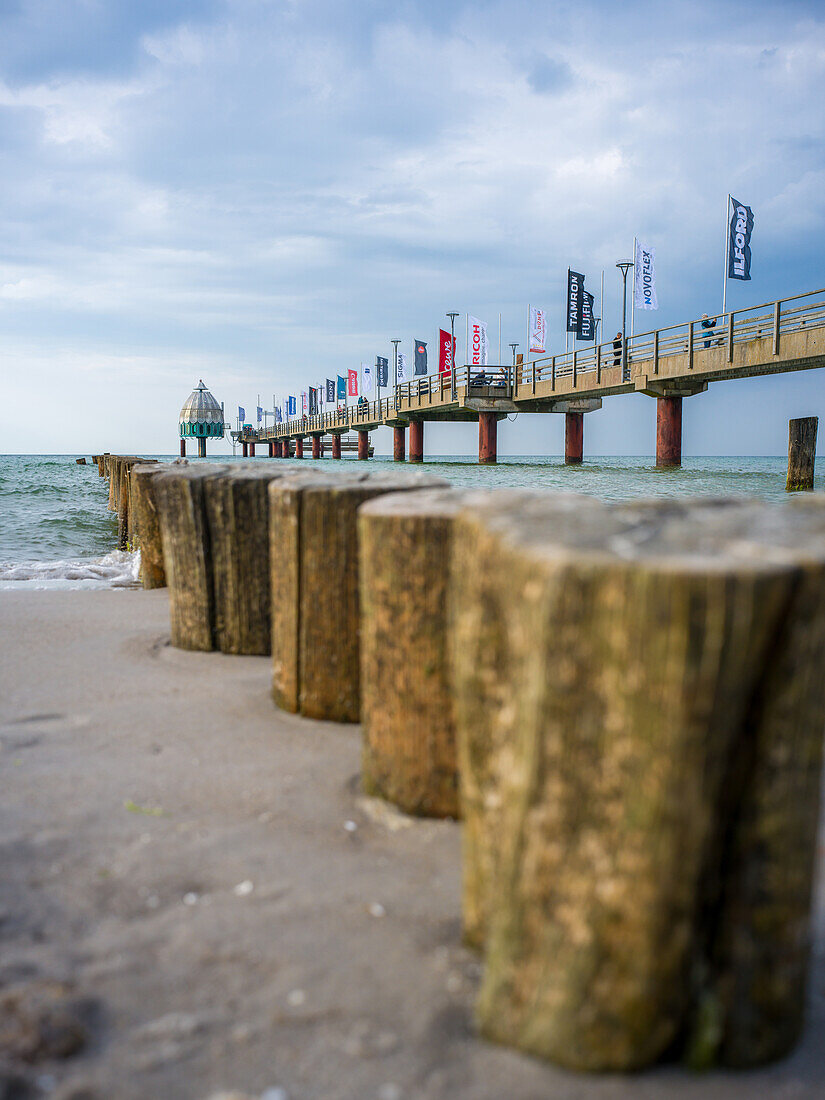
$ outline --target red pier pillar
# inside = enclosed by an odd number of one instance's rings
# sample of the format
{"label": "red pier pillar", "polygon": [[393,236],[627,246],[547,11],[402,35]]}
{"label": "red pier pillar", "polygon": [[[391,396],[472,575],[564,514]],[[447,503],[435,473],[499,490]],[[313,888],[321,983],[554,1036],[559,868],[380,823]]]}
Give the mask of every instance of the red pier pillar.
{"label": "red pier pillar", "polygon": [[366,430],[358,430],[358,460],[367,460],[369,457],[369,432]]}
{"label": "red pier pillar", "polygon": [[583,459],[583,424],[584,414],[580,412],[565,412],[565,464],[571,465],[576,464],[581,464]]}
{"label": "red pier pillar", "polygon": [[424,423],[420,420],[411,420],[410,425],[409,452],[409,462],[414,463],[422,463],[424,459]]}
{"label": "red pier pillar", "polygon": [[287,437],[286,439],[282,440],[281,451],[281,457],[287,459],[291,457],[290,445],[290,441]]}
{"label": "red pier pillar", "polygon": [[406,429],[402,426],[393,426],[393,460],[403,462],[406,460]]}
{"label": "red pier pillar", "polygon": [[248,444],[244,441],[242,444],[242,455],[244,458],[248,457]]}
{"label": "red pier pillar", "polygon": [[312,435],[312,459],[320,459],[322,455],[321,437],[318,435]]}
{"label": "red pier pillar", "polygon": [[665,468],[681,466],[682,436],[682,396],[664,396],[657,398],[657,419],[656,466]]}
{"label": "red pier pillar", "polygon": [[180,457],[186,457],[186,446],[185,439],[181,437],[180,442]]}
{"label": "red pier pillar", "polygon": [[268,455],[270,458],[274,457],[275,449],[275,443],[272,439],[268,443]]}
{"label": "red pier pillar", "polygon": [[300,436],[296,438],[296,442],[295,459],[302,459],[304,456],[303,450],[304,442],[304,438]]}
{"label": "red pier pillar", "polygon": [[497,418],[494,412],[479,412],[479,464],[495,464],[497,460]]}
{"label": "red pier pillar", "polygon": [[336,433],[332,435],[332,459],[341,459],[342,456],[341,451],[341,438],[340,434]]}
{"label": "red pier pillar", "polygon": [[255,457],[256,451],[256,444],[253,442],[249,442],[249,451],[250,457]]}

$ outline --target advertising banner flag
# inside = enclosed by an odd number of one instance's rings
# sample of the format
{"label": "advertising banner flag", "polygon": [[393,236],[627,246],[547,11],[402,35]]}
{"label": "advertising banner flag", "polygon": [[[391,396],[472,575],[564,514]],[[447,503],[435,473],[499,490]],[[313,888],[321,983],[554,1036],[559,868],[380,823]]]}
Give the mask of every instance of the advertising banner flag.
{"label": "advertising banner flag", "polygon": [[262,407],[258,406],[256,408],[257,423],[261,423],[263,418],[263,411]]}
{"label": "advertising banner flag", "polygon": [[528,353],[545,352],[546,348],[546,311],[533,307],[529,307],[529,344]]}
{"label": "advertising banner flag", "polygon": [[740,203],[731,196],[732,210],[729,233],[728,278],[746,281],[750,281],[751,255],[750,241],[754,222],[752,209]]}
{"label": "advertising banner flag", "polygon": [[327,378],[326,381],[326,404],[334,404],[336,397],[336,386],[334,380]]}
{"label": "advertising banner flag", "polygon": [[282,403],[283,413],[283,421],[288,420],[289,416],[289,405],[288,398],[285,398]]}
{"label": "advertising banner flag", "polygon": [[358,371],[355,369],[348,369],[347,378],[347,396],[358,396]]}
{"label": "advertising banner flag", "polygon": [[443,329],[439,329],[439,374],[451,374],[454,363],[455,342],[451,337],[450,333]]}
{"label": "advertising banner flag", "polygon": [[397,356],[396,382],[400,384],[406,380],[407,374],[407,358],[405,353],[401,352]]}
{"label": "advertising banner flag", "polygon": [[301,412],[302,416],[307,415],[307,392],[302,390],[300,395],[301,399]]}
{"label": "advertising banner flag", "polygon": [[346,399],[347,393],[347,381],[346,377],[338,375],[337,378],[337,400]]}
{"label": "advertising banner flag", "polygon": [[582,305],[580,317],[580,326],[576,336],[577,339],[583,341],[592,341],[595,337],[595,328],[593,307],[594,305],[594,296],[585,290],[582,296]]}
{"label": "advertising banner flag", "polygon": [[427,346],[426,342],[420,341],[416,341],[415,345],[414,368],[414,376],[420,376],[428,374],[427,359]]}
{"label": "advertising banner flag", "polygon": [[362,371],[362,392],[365,394],[371,394],[373,391],[373,383],[372,368],[369,363],[362,363],[361,367]]}
{"label": "advertising banner flag", "polygon": [[636,309],[653,310],[658,309],[658,303],[655,282],[655,249],[645,245],[637,239],[634,260],[634,304]]}
{"label": "advertising banner flag", "polygon": [[377,382],[379,387],[387,388],[389,384],[388,357],[376,356],[376,364]]}
{"label": "advertising banner flag", "polygon": [[317,402],[317,396],[318,392],[315,387],[309,387],[309,415],[316,415],[318,411]]}
{"label": "advertising banner flag", "polygon": [[487,324],[468,314],[469,344],[469,352],[470,366],[488,365],[488,351]]}
{"label": "advertising banner flag", "polygon": [[239,420],[242,424],[245,421],[246,417],[245,409],[239,405],[238,410],[238,414]]}
{"label": "advertising banner flag", "polygon": [[566,317],[566,332],[579,332],[580,324],[584,287],[584,275],[568,268],[567,300]]}

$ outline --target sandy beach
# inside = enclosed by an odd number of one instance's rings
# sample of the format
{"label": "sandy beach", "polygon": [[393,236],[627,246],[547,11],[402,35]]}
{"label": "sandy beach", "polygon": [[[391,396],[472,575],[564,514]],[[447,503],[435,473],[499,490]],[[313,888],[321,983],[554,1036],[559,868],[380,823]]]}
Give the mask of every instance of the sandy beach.
{"label": "sandy beach", "polygon": [[[444,1100],[448,1098],[589,1100],[667,1097],[809,1099],[825,1096],[825,916],[821,846],[815,946],[806,1034],[792,1058],[758,1072],[696,1075],[671,1067],[629,1078],[576,1076],[481,1041],[473,1034],[472,1007],[479,974],[478,960],[460,945],[459,826],[453,822],[414,821],[359,793],[359,728],[314,722],[280,713],[269,699],[270,660],[178,651],[169,647],[166,591],[0,592],[0,1098],[49,1096],[64,1100],[204,1100],[221,1091],[292,1100]],[[56,1059],[54,1042],[36,1032],[37,1011],[58,1012],[73,1053]]]}

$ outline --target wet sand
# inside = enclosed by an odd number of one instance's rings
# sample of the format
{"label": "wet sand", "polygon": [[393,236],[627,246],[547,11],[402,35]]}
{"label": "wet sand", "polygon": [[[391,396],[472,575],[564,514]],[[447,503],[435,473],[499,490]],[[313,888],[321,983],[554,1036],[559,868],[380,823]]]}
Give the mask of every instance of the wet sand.
{"label": "wet sand", "polygon": [[[480,970],[474,956],[460,946],[459,828],[454,822],[415,822],[359,795],[359,727],[314,722],[277,712],[269,697],[269,660],[181,652],[169,647],[166,591],[0,592],[0,1003],[0,1097],[50,1096],[59,1100],[203,1100],[226,1089],[255,1097],[279,1087],[290,1100],[503,1100],[648,1100],[652,1098],[821,1098],[825,1093],[825,914],[820,885],[808,1028],[794,1057],[756,1073],[694,1075],[672,1067],[632,1077],[573,1075],[477,1039],[472,1028],[472,1004]],[[56,1004],[88,1040],[68,1058],[49,1057],[50,1045],[21,1037],[27,1005]]]}

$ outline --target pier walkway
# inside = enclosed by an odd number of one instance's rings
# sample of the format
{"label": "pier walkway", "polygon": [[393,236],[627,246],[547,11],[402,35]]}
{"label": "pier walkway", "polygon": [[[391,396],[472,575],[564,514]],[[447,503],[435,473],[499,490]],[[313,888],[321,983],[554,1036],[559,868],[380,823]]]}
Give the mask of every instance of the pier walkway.
{"label": "pier walkway", "polygon": [[267,443],[269,456],[303,457],[303,439],[311,439],[313,457],[323,457],[323,436],[332,435],[332,457],[341,456],[341,435],[357,430],[359,458],[369,457],[368,431],[384,425],[394,429],[394,459],[405,460],[407,427],[410,431],[409,462],[422,462],[425,421],[479,421],[479,462],[496,462],[497,421],[514,412],[566,414],[565,459],[570,464],[583,460],[583,415],[601,407],[603,397],[639,392],[657,399],[657,466],[673,466],[681,463],[682,399],[705,391],[709,383],[825,366],[825,290],[819,290],[716,316],[715,327],[706,330],[699,319],[631,336],[624,349],[615,350],[612,340],[593,347],[507,366],[457,366],[450,373],[422,376],[402,383],[379,400],[291,420],[265,429],[233,435],[243,444],[243,454],[255,454],[255,443]]}

